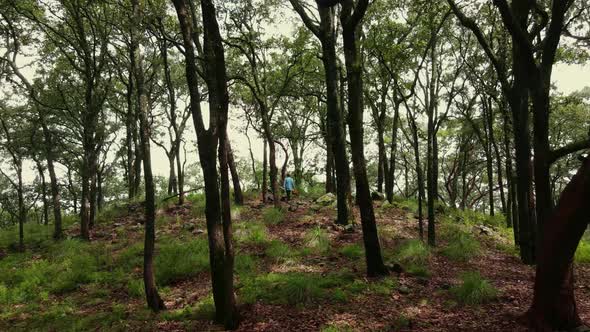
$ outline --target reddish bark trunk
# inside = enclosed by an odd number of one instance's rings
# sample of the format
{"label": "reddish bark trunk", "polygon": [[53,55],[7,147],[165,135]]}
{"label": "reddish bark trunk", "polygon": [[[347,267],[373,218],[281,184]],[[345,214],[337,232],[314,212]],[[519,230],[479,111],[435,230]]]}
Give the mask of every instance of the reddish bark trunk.
{"label": "reddish bark trunk", "polygon": [[529,312],[531,328],[536,331],[570,330],[581,325],[581,320],[578,313],[574,295],[573,258],[577,247],[590,219],[590,211],[586,207],[590,197],[590,158],[585,160],[583,164],[563,192],[552,216],[546,224],[539,254],[534,291],[534,300]]}

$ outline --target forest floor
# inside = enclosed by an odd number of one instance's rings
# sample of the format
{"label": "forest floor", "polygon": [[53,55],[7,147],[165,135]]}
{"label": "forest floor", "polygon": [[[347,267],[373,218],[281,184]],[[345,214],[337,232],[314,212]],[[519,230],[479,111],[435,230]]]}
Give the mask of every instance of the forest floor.
{"label": "forest floor", "polygon": [[[380,279],[366,279],[361,227],[345,228],[334,225],[335,212],[332,206],[321,207],[308,199],[295,198],[296,211],[280,211],[262,206],[255,199],[233,210],[236,251],[236,291],[241,317],[240,331],[527,331],[522,318],[531,302],[534,270],[520,262],[509,241],[510,233],[498,227],[481,227],[459,215],[439,215],[437,248],[429,249],[418,240],[418,223],[411,209],[398,205],[387,207],[376,201],[376,211],[383,254],[388,264],[399,263],[405,270]],[[91,244],[71,239],[55,245],[45,238],[50,233],[34,233],[27,238],[37,237],[38,241],[28,245],[27,253],[0,252],[0,331],[38,331],[101,330],[112,331],[185,331],[223,330],[211,321],[213,310],[202,196],[183,206],[163,206],[158,210],[156,276],[167,310],[155,315],[146,308],[141,278],[143,232],[141,206],[115,207],[101,215],[93,230]],[[580,313],[586,322],[590,321],[590,264],[582,263],[576,266],[576,292]],[[78,226],[73,223],[66,231],[71,236],[78,234]]]}

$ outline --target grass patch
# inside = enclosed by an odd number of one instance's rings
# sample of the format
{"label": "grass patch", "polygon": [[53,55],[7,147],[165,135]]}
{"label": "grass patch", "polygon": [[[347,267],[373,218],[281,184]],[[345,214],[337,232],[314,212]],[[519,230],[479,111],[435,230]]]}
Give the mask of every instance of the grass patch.
{"label": "grass patch", "polygon": [[395,257],[405,270],[407,272],[412,275],[423,277],[428,277],[430,274],[428,270],[428,264],[430,256],[429,248],[421,241],[417,240],[409,240],[402,244],[399,248]]}
{"label": "grass patch", "polygon": [[238,255],[235,257],[234,268],[238,275],[243,276],[247,276],[252,275],[257,271],[259,262],[257,258],[253,256],[249,255]]}
{"label": "grass patch", "polygon": [[357,260],[363,256],[364,256],[364,251],[363,247],[357,244],[350,244],[352,245],[347,245],[343,247],[339,250],[340,254],[352,260]]}
{"label": "grass patch", "polygon": [[463,231],[459,231],[450,238],[447,246],[440,251],[445,256],[455,261],[465,262],[476,256],[480,255],[480,245],[478,241],[470,234]]}
{"label": "grass patch", "polygon": [[270,258],[276,263],[280,264],[285,263],[295,258],[297,255],[296,251],[288,245],[278,240],[272,240],[269,244],[265,251],[265,255]]}
{"label": "grass patch", "polygon": [[318,254],[325,253],[329,250],[330,246],[330,239],[328,233],[320,227],[316,225],[316,227],[306,232],[304,239],[307,251],[310,253]]}
{"label": "grass patch", "polygon": [[257,301],[261,301],[274,304],[284,304],[304,306],[324,300],[330,300],[341,301],[346,300],[342,290],[337,289],[353,282],[353,274],[341,273],[336,273],[325,275],[314,273],[307,273],[291,272],[289,273],[270,273],[266,275],[260,275],[245,281],[241,291],[241,298],[246,303],[253,303]]}
{"label": "grass patch", "polygon": [[581,240],[579,244],[574,257],[574,261],[577,263],[590,263],[590,241],[586,240]]}
{"label": "grass patch", "polygon": [[496,298],[498,291],[486,280],[482,278],[479,272],[464,272],[460,277],[462,283],[450,289],[450,293],[457,302],[464,305],[476,306],[490,301]]}
{"label": "grass patch", "polygon": [[265,245],[268,241],[268,236],[267,227],[263,224],[259,222],[247,221],[241,221],[243,222],[236,223],[234,229],[234,236],[237,242],[239,243],[255,245]]}
{"label": "grass patch", "polygon": [[269,224],[276,225],[282,223],[284,219],[284,214],[282,210],[278,208],[274,207],[265,208],[262,215],[264,223]]}
{"label": "grass patch", "polygon": [[154,270],[157,284],[161,286],[169,285],[173,283],[193,276],[209,268],[209,253],[207,240],[203,239],[198,239],[186,242],[182,242],[175,240],[171,240],[159,246],[158,252],[155,257]]}

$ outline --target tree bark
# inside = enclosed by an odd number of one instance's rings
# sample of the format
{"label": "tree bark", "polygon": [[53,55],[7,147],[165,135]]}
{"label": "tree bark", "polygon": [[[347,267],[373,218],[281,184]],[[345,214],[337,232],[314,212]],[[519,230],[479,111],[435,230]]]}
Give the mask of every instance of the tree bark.
{"label": "tree bark", "polygon": [[226,139],[228,145],[227,148],[227,160],[232,180],[234,192],[234,201],[236,205],[244,205],[244,200],[240,182],[239,176],[234,158],[233,149],[232,151],[231,145],[228,139]]}
{"label": "tree bark", "polygon": [[148,98],[144,86],[144,78],[142,60],[142,55],[139,49],[141,34],[142,15],[139,0],[132,0],[132,7],[133,15],[132,19],[133,25],[131,40],[135,54],[137,65],[135,68],[134,76],[136,81],[137,96],[137,101],[140,124],[140,134],[141,152],[144,172],[145,192],[145,233],[144,246],[143,279],[148,307],[155,312],[165,309],[164,303],[158,293],[155,280],[153,260],[155,247],[155,194],[151,164],[150,143],[150,128],[148,120]]}
{"label": "tree bark", "polygon": [[529,312],[531,327],[536,331],[573,330],[582,324],[578,312],[574,295],[574,281],[572,261],[577,247],[587,227],[590,216],[587,207],[587,203],[590,198],[590,160],[588,157],[562,193],[556,208],[552,216],[545,225],[544,236],[541,243],[535,281],[533,302]]}
{"label": "tree bark", "polygon": [[[229,206],[229,186],[226,143],[228,102],[227,81],[224,52],[213,3],[208,0],[201,0],[204,34],[204,65],[205,79],[209,92],[210,115],[209,120],[209,128],[205,129],[200,106],[200,92],[198,87],[197,64],[192,22],[186,0],[173,0],[180,25],[185,49],[185,65],[187,81],[191,100],[190,107],[197,138],[200,161],[205,181],[206,216],[213,295],[216,312],[216,321],[223,322],[226,329],[235,329],[238,325],[238,317],[233,288],[233,267],[234,255],[231,236],[231,216]],[[216,153],[218,153],[221,175],[221,193],[218,178]]]}
{"label": "tree bark", "polygon": [[375,218],[366,171],[366,166],[364,156],[363,127],[363,104],[362,93],[363,89],[361,56],[358,44],[358,33],[360,29],[360,19],[356,20],[357,15],[364,16],[368,2],[360,0],[353,12],[353,1],[345,1],[342,5],[341,19],[343,30],[343,41],[348,87],[348,122],[350,134],[353,166],[355,177],[357,200],[359,204],[367,270],[367,275],[371,277],[384,275],[388,273],[383,261],[377,230]]}

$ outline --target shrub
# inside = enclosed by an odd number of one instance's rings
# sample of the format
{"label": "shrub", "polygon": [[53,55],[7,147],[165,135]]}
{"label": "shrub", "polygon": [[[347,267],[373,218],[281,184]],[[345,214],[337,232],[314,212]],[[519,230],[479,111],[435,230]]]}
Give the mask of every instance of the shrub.
{"label": "shrub", "polygon": [[305,191],[302,192],[303,196],[314,201],[326,193],[325,190],[325,186],[320,184],[312,186],[308,186]]}
{"label": "shrub", "polygon": [[259,300],[269,303],[297,305],[307,305],[325,299],[341,298],[342,294],[338,291],[334,296],[334,290],[348,284],[352,281],[352,276],[348,274],[330,274],[323,276],[316,273],[300,273],[291,272],[289,273],[272,273],[247,280],[242,289],[242,298],[245,303],[252,303]]}
{"label": "shrub", "polygon": [[288,261],[296,256],[296,254],[290,246],[278,240],[274,240],[269,243],[269,245],[265,251],[266,256],[270,257],[277,263],[284,263]]}
{"label": "shrub", "polygon": [[208,243],[204,238],[187,242],[181,242],[176,240],[172,240],[166,243],[161,245],[155,258],[155,274],[157,285],[168,285],[180,280],[193,276],[205,270],[209,267],[209,262]]}
{"label": "shrub", "polygon": [[270,207],[263,210],[263,220],[266,224],[270,224],[275,225],[280,224],[284,219],[284,214],[282,210],[278,208],[274,207]]}
{"label": "shrub", "polygon": [[234,235],[237,242],[246,244],[259,245],[263,245],[268,242],[268,238],[267,229],[265,225],[261,223],[257,222],[248,221],[244,221],[236,224],[234,230]]}
{"label": "shrub", "polygon": [[393,206],[404,210],[409,212],[416,213],[418,212],[418,202],[416,199],[410,198],[406,199],[399,197],[395,197],[394,199]]}
{"label": "shrub", "polygon": [[360,258],[364,255],[364,250],[360,245],[356,244],[351,244],[353,245],[348,245],[341,248],[339,252],[344,256],[352,260],[356,260]]}
{"label": "shrub", "polygon": [[305,243],[307,247],[311,252],[316,254],[323,253],[327,252],[330,247],[330,239],[328,233],[320,227],[316,225],[316,227],[310,230],[306,233],[304,237]]}
{"label": "shrub", "polygon": [[486,280],[482,278],[479,272],[472,272],[464,272],[460,277],[461,281],[461,284],[451,288],[450,291],[455,300],[461,304],[468,305],[477,305],[488,302],[496,298],[498,291]]}
{"label": "shrub", "polygon": [[248,255],[236,255],[235,261],[235,265],[234,267],[238,275],[243,276],[252,274],[256,272],[258,261],[254,256]]}
{"label": "shrub", "polygon": [[127,286],[127,293],[132,297],[139,298],[141,298],[145,297],[145,292],[144,283],[142,279],[132,279],[128,281]]}
{"label": "shrub", "polygon": [[467,261],[473,257],[479,255],[480,251],[480,244],[471,234],[461,231],[453,236],[449,241],[448,245],[442,249],[442,254],[451,259],[457,261]]}
{"label": "shrub", "polygon": [[590,263],[590,241],[584,240],[580,241],[580,242],[576,251],[574,259],[576,263]]}
{"label": "shrub", "polygon": [[418,276],[429,276],[428,267],[428,263],[430,255],[430,252],[428,248],[422,241],[416,240],[409,240],[400,247],[396,257],[399,262],[408,273]]}

